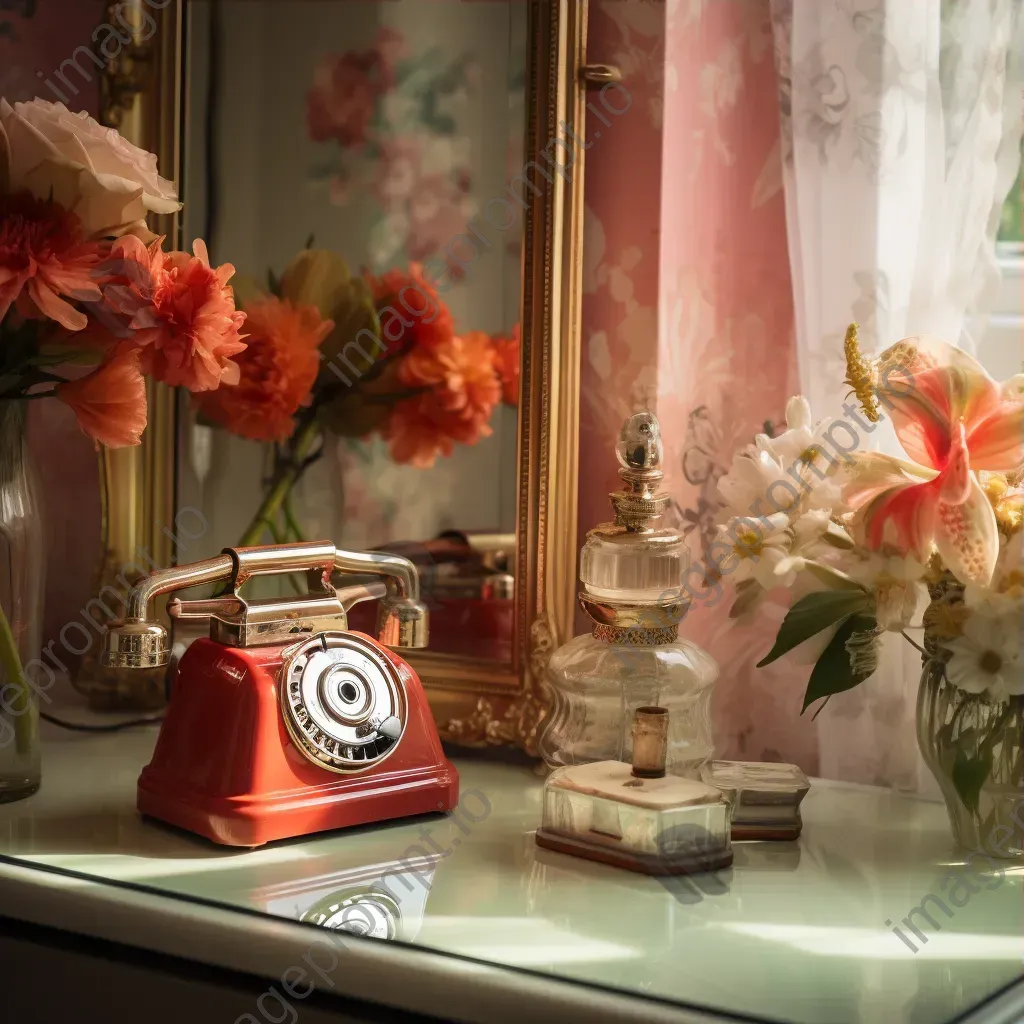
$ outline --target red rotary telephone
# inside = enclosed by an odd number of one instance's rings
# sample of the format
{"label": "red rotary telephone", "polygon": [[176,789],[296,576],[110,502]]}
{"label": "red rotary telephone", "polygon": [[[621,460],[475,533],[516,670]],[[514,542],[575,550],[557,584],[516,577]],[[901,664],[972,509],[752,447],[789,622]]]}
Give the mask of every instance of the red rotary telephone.
{"label": "red rotary telephone", "polygon": [[[231,580],[231,595],[195,601],[170,600],[167,611],[178,620],[208,620],[211,634],[194,642],[182,657],[152,761],[143,770],[138,783],[139,812],[230,846],[255,847],[276,839],[453,808],[458,798],[458,775],[445,757],[423,688],[413,668],[390,648],[420,648],[427,644],[427,610],[419,600],[419,577],[411,561],[396,555],[339,551],[328,542],[227,549],[216,558],[153,573],[129,594],[125,619],[107,632],[104,665],[127,668],[153,668],[168,664],[170,650],[167,630],[147,616],[155,597],[199,585]],[[306,575],[308,594],[297,598],[244,599],[238,591],[253,576],[301,572]],[[381,599],[377,639],[347,629],[346,611],[358,602]],[[335,589],[330,579],[337,573],[352,574],[349,585]]]}

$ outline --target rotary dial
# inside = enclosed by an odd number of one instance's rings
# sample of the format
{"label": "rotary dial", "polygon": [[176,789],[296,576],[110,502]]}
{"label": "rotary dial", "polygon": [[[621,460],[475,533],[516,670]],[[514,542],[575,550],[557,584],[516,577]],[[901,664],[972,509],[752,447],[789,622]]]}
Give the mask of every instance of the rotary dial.
{"label": "rotary dial", "polygon": [[346,897],[344,893],[326,897],[301,915],[301,921],[334,930],[381,939],[395,939],[402,918],[400,906],[394,898],[378,891],[366,892],[356,891]]}
{"label": "rotary dial", "polygon": [[297,648],[283,666],[280,686],[282,713],[289,731],[298,749],[317,765],[341,773],[359,772],[379,763],[397,746],[408,716],[404,688],[395,666],[372,644],[350,633],[320,633]]}

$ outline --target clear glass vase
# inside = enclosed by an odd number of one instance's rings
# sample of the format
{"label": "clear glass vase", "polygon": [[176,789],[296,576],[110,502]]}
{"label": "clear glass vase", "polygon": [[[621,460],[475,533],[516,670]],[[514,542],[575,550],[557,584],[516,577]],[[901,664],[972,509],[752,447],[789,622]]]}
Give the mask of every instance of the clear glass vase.
{"label": "clear glass vase", "polygon": [[24,667],[40,656],[44,585],[43,534],[36,482],[28,456],[26,441],[27,402],[0,399],[0,803],[24,798],[40,788],[41,765],[37,702]]}
{"label": "clear glass vase", "polygon": [[981,851],[992,857],[1024,861],[1024,697],[1011,697],[1008,702],[995,701],[984,694],[971,694],[951,684],[946,675],[944,658],[939,654],[925,661],[917,705],[917,733],[922,756],[939,784],[945,800],[953,834],[959,846],[966,851]]}

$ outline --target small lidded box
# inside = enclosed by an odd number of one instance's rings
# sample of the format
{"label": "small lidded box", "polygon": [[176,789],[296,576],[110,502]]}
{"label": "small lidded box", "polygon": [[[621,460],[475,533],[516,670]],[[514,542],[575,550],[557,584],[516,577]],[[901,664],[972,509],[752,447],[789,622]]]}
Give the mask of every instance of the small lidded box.
{"label": "small lidded box", "polygon": [[668,731],[668,712],[662,707],[642,707],[636,711],[633,735],[633,765],[617,761],[602,761],[561,768],[551,774],[545,784],[542,825],[536,834],[537,842],[541,847],[648,874],[686,874],[730,867],[733,857],[730,840],[729,806],[717,789],[700,781],[665,774],[665,759]]}
{"label": "small lidded box", "polygon": [[792,764],[759,762],[713,761],[704,771],[706,781],[720,791],[732,806],[732,839],[737,840],[771,840],[790,841],[798,839],[802,830],[800,805],[810,788],[809,780],[800,768]]}

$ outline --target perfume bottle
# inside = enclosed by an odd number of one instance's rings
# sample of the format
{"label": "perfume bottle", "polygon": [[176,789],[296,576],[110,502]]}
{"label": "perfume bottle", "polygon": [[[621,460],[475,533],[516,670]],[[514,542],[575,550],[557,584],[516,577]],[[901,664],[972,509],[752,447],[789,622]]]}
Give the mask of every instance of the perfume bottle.
{"label": "perfume bottle", "polygon": [[677,634],[690,602],[682,583],[690,560],[684,537],[677,529],[654,526],[670,499],[656,490],[663,476],[660,428],[656,416],[647,412],[632,415],[621,429],[617,449],[623,488],[610,495],[616,519],[590,531],[581,554],[581,605],[593,623],[592,632],[574,638],[556,651],[549,662],[547,680],[553,695],[553,708],[540,743],[541,756],[553,768],[597,762],[632,763],[632,724],[637,708],[659,706],[668,712],[666,767],[668,774],[697,779],[714,754],[709,703],[719,667],[705,651]]}
{"label": "perfume bottle", "polygon": [[720,790],[703,782],[666,774],[665,767],[671,719],[665,707],[638,707],[633,720],[633,764],[611,760],[564,767],[553,772],[545,783],[542,823],[534,838],[540,847],[651,875],[673,875],[706,872],[728,867],[734,862],[730,834],[730,807]]}

